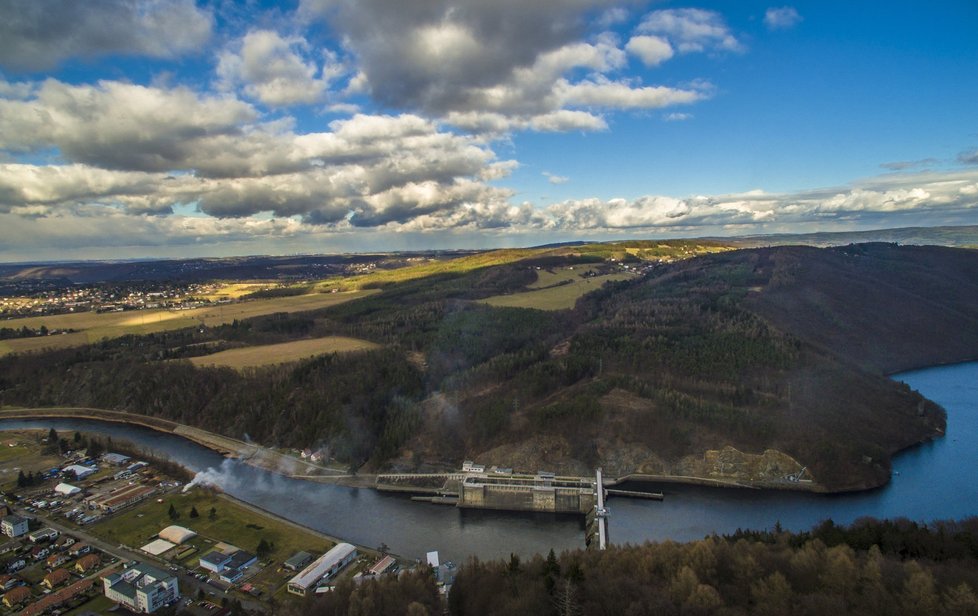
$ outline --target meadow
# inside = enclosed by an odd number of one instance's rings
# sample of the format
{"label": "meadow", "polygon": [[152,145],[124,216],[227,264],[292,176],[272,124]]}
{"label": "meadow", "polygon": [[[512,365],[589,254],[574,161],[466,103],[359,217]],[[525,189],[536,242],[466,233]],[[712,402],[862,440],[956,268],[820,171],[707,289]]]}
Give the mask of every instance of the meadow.
{"label": "meadow", "polygon": [[269,314],[298,312],[325,308],[363,297],[377,291],[364,290],[338,293],[314,293],[304,295],[263,299],[185,310],[150,310],[98,313],[90,312],[25,318],[14,321],[17,327],[60,329],[73,329],[72,333],[0,341],[0,355],[48,349],[60,349],[85,345],[106,338],[115,338],[126,335],[141,335],[202,325],[209,327]]}
{"label": "meadow", "polygon": [[291,362],[326,353],[340,353],[378,348],[377,344],[364,340],[339,336],[330,336],[320,338],[296,340],[284,343],[253,346],[222,351],[213,354],[190,358],[191,363],[197,366],[222,366],[240,369]]}
{"label": "meadow", "polygon": [[553,271],[541,270],[538,274],[538,280],[527,287],[535,290],[486,298],[481,302],[495,307],[528,308],[543,310],[561,310],[573,308],[578,299],[587,293],[599,289],[605,282],[625,280],[634,276],[633,274],[621,273],[581,278],[580,274],[586,269],[562,268]]}
{"label": "meadow", "polygon": [[[103,539],[137,548],[151,541],[159,531],[173,524],[181,525],[198,533],[198,537],[188,542],[200,548],[186,564],[191,565],[216,542],[226,542],[253,553],[262,539],[273,546],[268,555],[269,560],[284,561],[300,550],[314,552],[325,551],[333,544],[319,535],[273,517],[261,514],[228,498],[207,490],[195,489],[185,493],[173,493],[162,496],[163,504],[153,498],[87,528],[88,532]],[[172,520],[168,512],[172,503],[179,517]],[[198,517],[190,517],[194,509],[198,512]],[[212,508],[216,511],[212,516],[210,512]]]}

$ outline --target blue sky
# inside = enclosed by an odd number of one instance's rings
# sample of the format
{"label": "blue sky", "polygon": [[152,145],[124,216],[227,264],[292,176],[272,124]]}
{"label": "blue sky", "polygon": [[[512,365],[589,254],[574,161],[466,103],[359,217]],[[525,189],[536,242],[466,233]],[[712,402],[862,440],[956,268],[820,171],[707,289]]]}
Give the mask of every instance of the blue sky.
{"label": "blue sky", "polygon": [[431,0],[393,4],[382,0],[304,0],[289,3],[102,0],[96,3],[13,0],[0,4],[0,260],[298,253],[524,245],[578,239],[680,237],[978,223],[978,4],[965,0],[926,6],[910,2],[694,3],[599,0]]}

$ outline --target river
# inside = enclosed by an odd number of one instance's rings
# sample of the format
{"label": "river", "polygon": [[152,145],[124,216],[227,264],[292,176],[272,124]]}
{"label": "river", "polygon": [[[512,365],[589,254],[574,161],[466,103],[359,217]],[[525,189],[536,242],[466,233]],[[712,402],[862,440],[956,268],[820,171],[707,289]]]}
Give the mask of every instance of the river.
{"label": "river", "polygon": [[[846,524],[865,516],[931,521],[978,515],[978,483],[970,476],[978,467],[978,362],[913,371],[893,376],[947,409],[947,437],[909,449],[893,459],[894,479],[884,488],[856,494],[829,495],[673,485],[659,486],[667,494],[664,502],[615,498],[608,501],[612,511],[610,534],[613,542],[639,543],[648,540],[693,540],[714,532],[727,534],[739,528],[766,529],[778,522],[788,530],[804,530],[827,518]],[[419,559],[429,550],[439,550],[443,560],[465,561],[470,555],[484,559],[506,557],[512,552],[524,555],[583,546],[583,517],[479,511],[413,502],[404,496],[291,479],[229,459],[183,438],[136,426],[77,419],[0,420],[0,430],[31,428],[97,432],[151,449],[195,471],[210,470],[227,494],[317,530],[361,545],[376,547],[385,542],[394,553]]]}

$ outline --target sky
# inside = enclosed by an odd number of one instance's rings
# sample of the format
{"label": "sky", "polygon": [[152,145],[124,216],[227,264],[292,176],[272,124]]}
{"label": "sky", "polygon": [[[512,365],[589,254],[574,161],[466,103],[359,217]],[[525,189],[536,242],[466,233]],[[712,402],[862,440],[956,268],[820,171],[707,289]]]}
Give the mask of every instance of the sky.
{"label": "sky", "polygon": [[631,0],[308,0],[277,2],[213,0],[0,0],[0,261],[294,254],[523,246],[565,241],[720,236],[978,223],[978,1],[815,1],[784,4],[749,0],[692,3]]}

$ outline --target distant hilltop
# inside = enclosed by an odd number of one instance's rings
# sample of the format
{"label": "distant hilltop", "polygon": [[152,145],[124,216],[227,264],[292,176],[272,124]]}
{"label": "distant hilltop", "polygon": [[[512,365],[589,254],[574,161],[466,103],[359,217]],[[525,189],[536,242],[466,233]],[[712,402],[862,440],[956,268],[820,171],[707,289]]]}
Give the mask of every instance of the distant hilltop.
{"label": "distant hilltop", "polygon": [[[42,290],[39,284],[54,287],[70,284],[91,284],[109,282],[152,281],[263,280],[291,280],[357,273],[356,268],[370,265],[382,269],[394,269],[407,265],[412,261],[438,261],[479,254],[495,252],[491,250],[442,250],[281,256],[265,255],[180,259],[112,260],[46,262],[0,263],[0,284],[27,284],[34,290]],[[749,248],[789,245],[802,245],[824,247],[867,242],[889,242],[907,245],[932,245],[954,247],[978,247],[978,225],[964,226],[914,227],[859,231],[827,232],[677,239],[633,238],[629,240],[597,241],[582,240],[552,243],[519,250],[538,251],[570,250],[597,245],[617,246],[654,241],[670,244],[686,242],[715,244],[731,248]]]}

